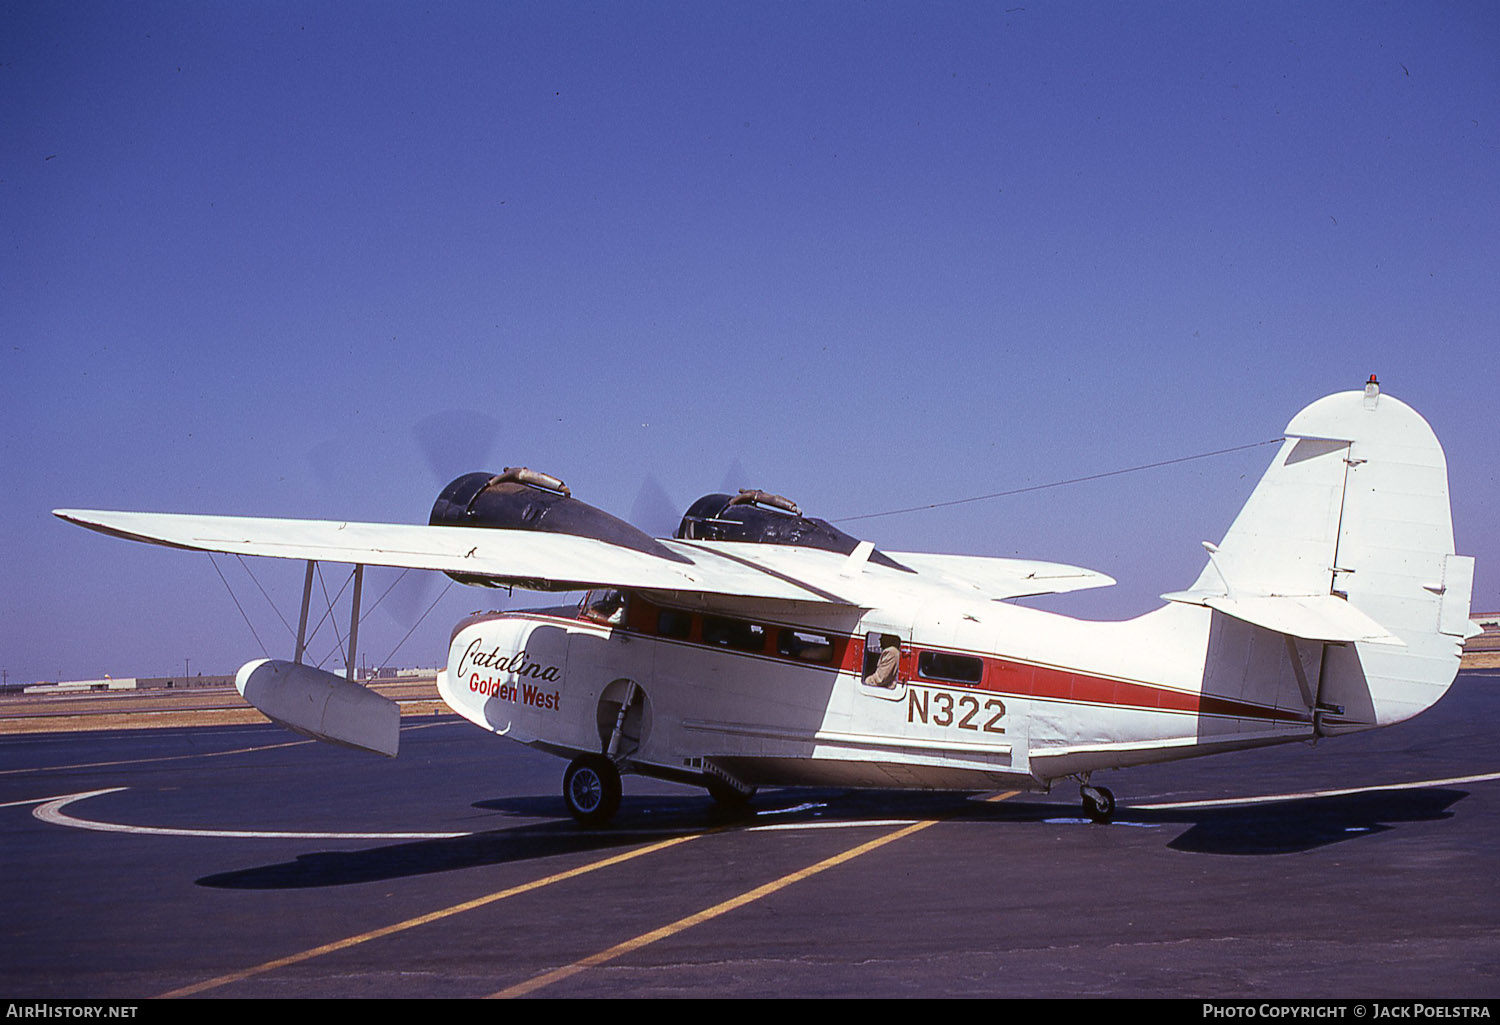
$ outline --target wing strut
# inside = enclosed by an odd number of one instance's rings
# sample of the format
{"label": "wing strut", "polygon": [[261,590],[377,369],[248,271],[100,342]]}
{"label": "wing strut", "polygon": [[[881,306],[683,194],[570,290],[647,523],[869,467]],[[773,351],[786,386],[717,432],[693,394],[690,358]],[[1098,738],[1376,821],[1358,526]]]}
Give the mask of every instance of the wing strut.
{"label": "wing strut", "polygon": [[346,678],[351,681],[356,681],[356,658],[359,615],[361,601],[362,581],[364,564],[356,564],[354,570],[354,588],[351,605],[351,627],[346,665]]}
{"label": "wing strut", "polygon": [[400,710],[397,703],[356,682],[356,653],[364,564],[354,564],[349,642],[345,678],[302,663],[306,647],[306,628],[316,561],[307,561],[295,661],[288,662],[265,658],[246,663],[236,675],[236,686],[241,695],[268,718],[300,734],[328,742],[395,757],[399,747]]}
{"label": "wing strut", "polygon": [[307,560],[302,598],[300,617],[293,662],[298,665],[302,663],[306,645],[306,630],[312,585],[316,560]]}
{"label": "wing strut", "polygon": [[[357,668],[357,642],[360,613],[364,564],[355,564],[352,575],[353,587],[349,641],[346,656],[346,680],[355,681]],[[307,625],[313,581],[317,564],[316,560],[307,560],[294,656],[291,664],[302,665],[307,646]]]}

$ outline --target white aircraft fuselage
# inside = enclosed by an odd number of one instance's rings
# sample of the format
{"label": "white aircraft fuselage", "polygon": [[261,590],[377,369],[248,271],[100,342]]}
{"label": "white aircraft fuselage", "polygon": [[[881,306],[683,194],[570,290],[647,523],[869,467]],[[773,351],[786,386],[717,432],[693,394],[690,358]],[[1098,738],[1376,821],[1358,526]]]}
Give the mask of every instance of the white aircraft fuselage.
{"label": "white aircraft fuselage", "polygon": [[[1379,725],[1369,706],[1318,715],[1303,695],[1283,637],[1200,608],[1175,604],[1130,622],[1092,622],[997,602],[928,602],[903,615],[882,611],[782,618],[678,609],[630,594],[619,624],[598,623],[581,614],[510,612],[474,616],[455,629],[439,689],[457,713],[496,734],[566,756],[615,748],[612,757],[633,771],[674,780],[719,772],[745,786],[817,784],[866,787],[947,789],[1048,788],[1054,779],[1106,768],[1315,737]],[[900,669],[892,687],[865,683],[866,637],[893,633],[901,638]],[[1238,679],[1204,676],[1215,617],[1219,618],[1217,645],[1235,645],[1243,670]],[[1298,655],[1313,686],[1318,680],[1322,646],[1299,641]],[[617,738],[615,721],[633,683],[632,706]]]}

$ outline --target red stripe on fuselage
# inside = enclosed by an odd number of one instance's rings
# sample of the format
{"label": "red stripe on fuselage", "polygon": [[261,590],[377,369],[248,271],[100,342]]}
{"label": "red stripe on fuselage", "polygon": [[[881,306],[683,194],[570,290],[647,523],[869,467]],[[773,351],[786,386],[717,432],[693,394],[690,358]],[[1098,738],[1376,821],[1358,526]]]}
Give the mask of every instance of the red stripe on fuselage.
{"label": "red stripe on fuselage", "polygon": [[[1013,661],[982,653],[914,644],[902,659],[903,678],[910,684],[954,691],[984,691],[1001,695],[1136,709],[1289,722],[1311,722],[1305,710],[1273,708],[1214,695],[1205,695],[1149,684],[1086,674],[1063,668]],[[780,663],[859,674],[862,670],[862,637],[833,635],[836,652],[832,663],[804,663],[772,652],[747,652],[702,641],[695,612],[695,621],[691,639],[659,638],[665,643],[707,649],[729,656],[767,658]],[[979,685],[925,678],[912,671],[918,651],[942,651],[979,658],[985,666]],[[651,638],[657,635],[640,627],[646,620],[633,617],[631,625],[611,628]],[[495,618],[518,618],[557,622],[559,617],[518,612],[501,614]],[[567,621],[601,630],[601,625],[585,619]]]}

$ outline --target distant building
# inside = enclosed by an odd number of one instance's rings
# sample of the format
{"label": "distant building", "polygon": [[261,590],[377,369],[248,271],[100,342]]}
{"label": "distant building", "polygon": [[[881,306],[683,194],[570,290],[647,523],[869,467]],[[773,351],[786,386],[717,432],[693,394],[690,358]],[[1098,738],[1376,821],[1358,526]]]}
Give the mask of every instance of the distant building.
{"label": "distant building", "polygon": [[1471,613],[1470,619],[1481,627],[1484,632],[1467,641],[1464,648],[1465,655],[1480,652],[1500,652],[1500,613]]}
{"label": "distant building", "polygon": [[106,678],[95,680],[40,682],[25,686],[22,691],[27,694],[55,694],[164,689],[172,689],[210,687],[217,688],[234,687],[235,675],[201,675],[151,678]]}

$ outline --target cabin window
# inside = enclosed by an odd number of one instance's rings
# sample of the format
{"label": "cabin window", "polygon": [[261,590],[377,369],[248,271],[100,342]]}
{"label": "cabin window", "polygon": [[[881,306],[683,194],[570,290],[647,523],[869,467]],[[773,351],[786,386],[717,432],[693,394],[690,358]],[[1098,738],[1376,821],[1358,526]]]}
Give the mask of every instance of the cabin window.
{"label": "cabin window", "polygon": [[706,643],[748,652],[764,652],[766,628],[759,624],[723,617],[705,616],[703,622],[703,639]]}
{"label": "cabin window", "polygon": [[925,651],[918,656],[918,674],[924,678],[948,682],[971,684],[978,684],[982,678],[983,664],[981,660],[974,657],[941,652]]}
{"label": "cabin window", "polygon": [[663,609],[658,613],[656,633],[660,636],[674,639],[685,640],[690,636],[692,620],[691,614],[683,611],[670,609]]}
{"label": "cabin window", "polygon": [[777,634],[777,653],[781,656],[807,662],[828,663],[832,661],[833,655],[832,639],[826,635],[783,627]]}
{"label": "cabin window", "polygon": [[583,618],[606,625],[619,625],[623,623],[626,603],[624,592],[614,589],[589,591],[585,596]]}

